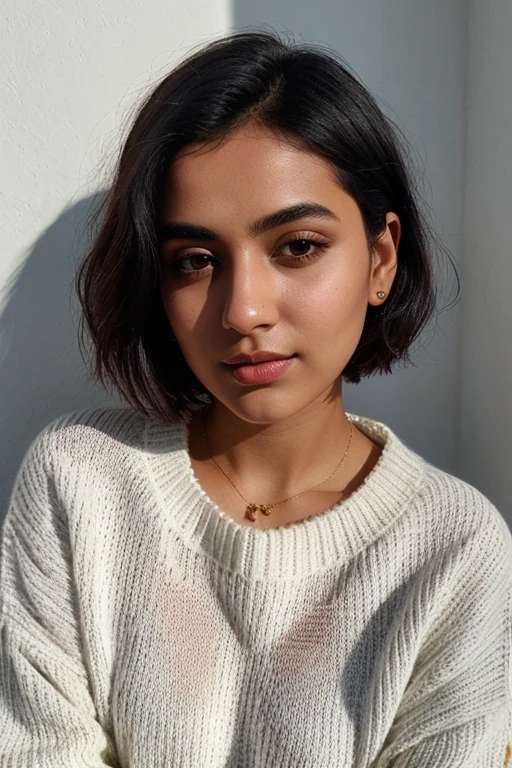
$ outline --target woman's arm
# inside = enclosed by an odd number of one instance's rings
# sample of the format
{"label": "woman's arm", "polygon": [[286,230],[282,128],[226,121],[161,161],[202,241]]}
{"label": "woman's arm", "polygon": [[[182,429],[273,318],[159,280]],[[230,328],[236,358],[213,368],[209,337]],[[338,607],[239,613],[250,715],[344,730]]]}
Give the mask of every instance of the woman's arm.
{"label": "woman's arm", "polygon": [[73,565],[66,511],[60,508],[52,471],[52,454],[53,430],[49,426],[35,440],[26,455],[17,477],[2,531],[0,558],[0,765],[4,768],[36,766],[44,768],[119,766],[111,739],[99,723],[90,690],[87,665],[81,640],[80,615],[73,575]]}
{"label": "woman's arm", "polygon": [[[457,562],[451,576],[449,593],[440,595],[440,607],[434,615],[383,748],[370,768],[502,768],[512,763],[512,536],[501,517],[493,507],[489,518],[461,547],[455,558]],[[435,584],[424,586],[435,594]],[[414,610],[422,611],[419,600]]]}

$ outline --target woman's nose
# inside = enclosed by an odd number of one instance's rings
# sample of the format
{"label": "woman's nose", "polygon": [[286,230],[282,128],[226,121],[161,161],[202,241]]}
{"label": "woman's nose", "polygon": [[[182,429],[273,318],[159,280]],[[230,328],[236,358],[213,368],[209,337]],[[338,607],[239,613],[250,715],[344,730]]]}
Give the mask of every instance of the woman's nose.
{"label": "woman's nose", "polygon": [[225,272],[224,278],[219,286],[222,293],[223,310],[222,319],[223,328],[233,329],[242,335],[246,335],[252,332],[257,326],[272,326],[276,324],[278,319],[277,292],[277,276],[269,262],[267,257],[257,253],[248,254],[246,253],[235,260]]}

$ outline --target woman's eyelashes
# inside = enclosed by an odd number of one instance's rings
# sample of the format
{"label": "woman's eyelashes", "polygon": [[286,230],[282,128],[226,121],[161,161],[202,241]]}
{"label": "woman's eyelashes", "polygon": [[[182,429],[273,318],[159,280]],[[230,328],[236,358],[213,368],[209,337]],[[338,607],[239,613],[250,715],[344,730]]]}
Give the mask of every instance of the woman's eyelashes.
{"label": "woman's eyelashes", "polygon": [[[326,240],[311,236],[299,235],[288,240],[276,249],[274,258],[282,259],[294,266],[317,259],[330,245]],[[163,267],[170,269],[177,275],[186,276],[198,274],[202,275],[212,270],[206,269],[212,262],[219,261],[210,254],[203,251],[197,251],[180,255],[179,251],[175,256],[163,261]]]}
{"label": "woman's eyelashes", "polygon": [[289,256],[295,261],[305,260],[314,258],[322,251],[329,247],[327,242],[305,237],[298,237],[289,241],[278,249],[279,253],[283,252],[285,248],[290,248],[290,254],[285,254],[285,256]]}

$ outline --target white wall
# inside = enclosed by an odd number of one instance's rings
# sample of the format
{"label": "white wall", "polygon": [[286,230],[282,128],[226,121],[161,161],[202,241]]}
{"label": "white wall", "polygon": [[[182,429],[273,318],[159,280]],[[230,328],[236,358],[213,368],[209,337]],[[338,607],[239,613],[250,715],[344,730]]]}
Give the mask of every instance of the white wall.
{"label": "white wall", "polygon": [[[247,0],[197,0],[171,5],[158,1],[113,0],[100,6],[78,1],[63,3],[4,0],[0,40],[4,76],[0,83],[0,112],[4,151],[0,167],[3,194],[0,212],[3,252],[0,264],[0,422],[3,439],[0,445],[0,510],[4,507],[19,463],[33,435],[55,415],[109,400],[99,387],[89,384],[77,350],[75,304],[68,296],[81,246],[76,234],[98,187],[95,172],[103,149],[118,146],[116,127],[140,93],[190,47],[223,30],[257,22],[288,29],[308,40],[328,43],[340,51],[378,97],[392,106],[393,115],[419,153],[419,174],[425,174],[428,184],[420,188],[433,210],[433,223],[456,259],[460,263],[465,140],[465,92],[469,9],[467,1],[377,0],[302,2],[261,0],[256,7]],[[428,333],[416,357],[417,366],[344,388],[346,409],[386,421],[418,452],[449,471],[460,471],[456,440],[459,409],[460,305],[438,318],[439,327],[430,343]]]}
{"label": "white wall", "polygon": [[512,523],[512,482],[510,437],[512,430],[512,236],[510,227],[512,220],[512,99],[510,83],[512,71],[512,49],[510,45],[512,30],[512,6],[509,0],[488,0],[471,3],[468,96],[465,216],[463,327],[459,409],[461,474],[485,493]]}

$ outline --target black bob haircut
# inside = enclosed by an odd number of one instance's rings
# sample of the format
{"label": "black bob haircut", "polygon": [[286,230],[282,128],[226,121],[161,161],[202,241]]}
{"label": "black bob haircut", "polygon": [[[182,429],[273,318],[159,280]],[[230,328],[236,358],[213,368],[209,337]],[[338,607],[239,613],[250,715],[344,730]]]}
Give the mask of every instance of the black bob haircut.
{"label": "black bob haircut", "polygon": [[110,382],[121,396],[144,415],[152,411],[169,423],[189,414],[194,405],[210,401],[211,396],[186,363],[169,325],[160,294],[157,215],[165,177],[176,154],[189,144],[222,139],[250,119],[330,162],[342,187],[352,196],[361,211],[369,250],[385,227],[386,212],[396,212],[402,225],[397,270],[389,296],[381,306],[368,305],[361,341],[341,375],[346,382],[355,383],[376,373],[390,373],[394,361],[412,362],[408,351],[435,312],[436,296],[431,244],[436,241],[418,207],[398,130],[379,108],[372,95],[335,53],[309,44],[293,44],[274,32],[247,31],[226,35],[193,52],[167,75],[153,90],[139,109],[119,157],[113,183],[95,218],[94,239],[76,274],[75,286],[82,309],[79,338],[83,355],[86,324],[93,343],[95,364],[92,375],[106,385]]}

